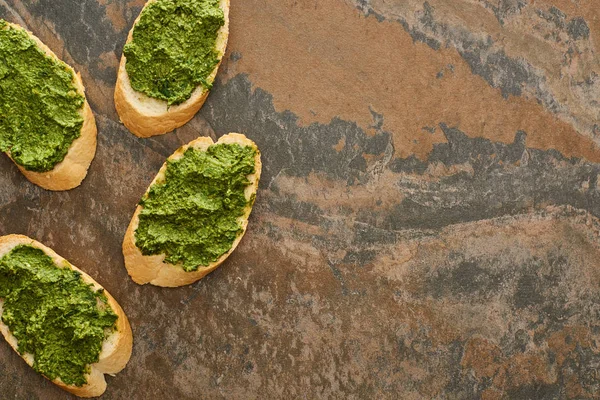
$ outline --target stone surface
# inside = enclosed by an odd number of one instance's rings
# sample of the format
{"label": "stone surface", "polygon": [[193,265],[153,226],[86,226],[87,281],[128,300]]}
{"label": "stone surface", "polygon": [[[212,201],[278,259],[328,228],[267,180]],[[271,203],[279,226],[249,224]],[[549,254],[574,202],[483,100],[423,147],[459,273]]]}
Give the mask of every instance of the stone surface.
{"label": "stone surface", "polygon": [[[0,16],[29,28],[82,75],[99,127],[97,155],[81,188],[56,194],[29,184],[7,157],[0,158],[0,234],[24,233],[45,243],[101,282],[121,304],[131,320],[135,342],[131,364],[116,377],[108,377],[107,399],[286,398],[385,399],[596,399],[600,390],[600,182],[600,61],[600,10],[594,1],[544,0],[325,0],[232,0],[230,45],[216,83],[205,106],[192,122],[172,133],[151,139],[137,139],[119,124],[112,100],[116,69],[127,33],[144,0],[0,0]],[[168,154],[199,135],[218,137],[230,131],[241,131],[257,142],[263,153],[264,173],[248,232],[237,250],[222,267],[194,285],[172,290],[134,284],[127,276],[119,246],[136,203]],[[0,346],[0,398],[59,399],[70,397],[30,369],[6,344]]]}

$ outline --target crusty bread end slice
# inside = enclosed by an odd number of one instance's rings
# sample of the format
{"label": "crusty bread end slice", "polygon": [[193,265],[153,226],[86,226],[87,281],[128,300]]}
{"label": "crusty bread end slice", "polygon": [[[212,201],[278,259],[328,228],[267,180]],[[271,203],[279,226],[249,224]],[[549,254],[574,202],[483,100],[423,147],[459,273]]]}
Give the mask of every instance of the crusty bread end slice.
{"label": "crusty bread end slice", "polygon": [[[123,244],[123,252],[125,260],[125,264],[129,274],[136,283],[141,284],[149,283],[153,285],[167,287],[175,287],[190,284],[200,279],[218,267],[236,248],[246,231],[249,216],[253,205],[249,203],[239,221],[243,229],[233,243],[231,249],[216,261],[205,267],[200,267],[197,271],[187,272],[180,266],[164,262],[165,254],[145,256],[135,244],[135,232],[139,223],[139,215],[143,207],[138,205],[127,230]],[[251,146],[257,150],[255,160],[255,173],[247,177],[250,183],[245,190],[245,198],[250,201],[253,195],[257,192],[262,166],[258,149],[255,143],[242,134],[230,133],[219,139],[216,143],[235,143],[245,146]],[[207,137],[201,137],[178,149],[168,160],[175,160],[181,158],[186,150],[190,147],[201,150],[205,150],[214,143],[212,139]],[[153,184],[164,181],[167,163],[165,162],[148,188],[147,193]]]}
{"label": "crusty bread end slice", "polygon": [[[104,374],[115,374],[119,372],[125,367],[131,356],[133,339],[130,324],[121,307],[105,289],[104,293],[108,299],[108,303],[118,317],[115,332],[105,339],[99,357],[99,361],[91,365],[91,369],[87,379],[87,384],[81,387],[65,384],[58,378],[51,381],[66,391],[81,397],[94,397],[99,396],[107,389]],[[27,245],[41,249],[44,253],[52,258],[56,265],[70,268],[81,273],[82,278],[86,283],[91,284],[97,290],[103,288],[95,280],[44,245],[26,236],[20,235],[7,235],[0,238],[0,258],[19,245]],[[7,326],[0,319],[0,331],[12,348],[17,351],[18,346],[17,339],[12,335]],[[26,353],[21,356],[28,365],[32,366],[34,361],[33,355]],[[0,317],[2,314],[3,302],[0,298]]]}
{"label": "crusty bread end slice", "polygon": [[[80,135],[71,145],[67,154],[64,159],[51,170],[46,172],[37,172],[29,171],[17,164],[19,169],[29,181],[47,190],[60,191],[72,189],[80,185],[83,180],[86,176],[90,165],[95,155],[96,147],[97,128],[94,116],[86,98],[80,113],[84,120]],[[34,35],[20,26],[15,24],[9,23],[8,25],[16,29],[20,29],[26,32],[48,56],[57,59],[59,58],[40,40]],[[74,78],[74,83],[80,95],[85,96],[85,89],[80,74],[75,72],[72,67],[64,63],[73,72]]]}
{"label": "crusty bread end slice", "polygon": [[[180,104],[169,107],[166,101],[152,98],[140,92],[135,91],[132,87],[125,67],[126,59],[124,53],[121,58],[117,79],[114,97],[116,109],[123,124],[134,134],[139,137],[148,137],[168,133],[185,124],[192,119],[202,106],[209,94],[209,90],[200,85],[194,91],[189,99]],[[216,44],[216,50],[220,54],[219,62],[207,79],[207,82],[212,83],[216,77],[219,66],[226,50],[229,32],[229,12],[230,0],[220,0],[220,7],[224,10],[225,22],[218,32]],[[142,13],[140,13],[128,35],[127,44],[132,40],[133,31]],[[144,7],[148,6],[153,0],[149,0]]]}

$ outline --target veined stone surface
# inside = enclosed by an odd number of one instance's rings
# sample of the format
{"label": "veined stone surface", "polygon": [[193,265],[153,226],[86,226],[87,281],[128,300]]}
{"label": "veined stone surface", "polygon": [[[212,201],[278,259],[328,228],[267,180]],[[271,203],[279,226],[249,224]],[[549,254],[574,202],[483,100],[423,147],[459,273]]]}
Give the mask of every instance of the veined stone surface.
{"label": "veined stone surface", "polygon": [[[600,8],[595,0],[321,0],[231,0],[231,40],[216,82],[204,108],[190,123],[172,133],[149,139],[136,139],[118,121],[112,99],[117,66],[128,30],[145,2],[140,0],[0,0],[0,17],[27,27],[81,74],[99,126],[97,155],[81,188],[54,194],[29,183],[6,156],[0,159],[0,234],[23,233],[43,242],[93,276],[119,301],[131,320],[135,349],[127,369],[109,380],[105,399],[280,399],[596,399],[600,390],[600,57]],[[245,133],[262,149],[263,177],[246,237],[225,264],[200,282],[177,290],[137,285],[127,277],[121,252],[121,241],[136,204],[160,166],[175,149],[198,136],[218,137],[231,131]],[[61,400],[69,396],[33,371],[6,345],[0,345],[0,398]]]}

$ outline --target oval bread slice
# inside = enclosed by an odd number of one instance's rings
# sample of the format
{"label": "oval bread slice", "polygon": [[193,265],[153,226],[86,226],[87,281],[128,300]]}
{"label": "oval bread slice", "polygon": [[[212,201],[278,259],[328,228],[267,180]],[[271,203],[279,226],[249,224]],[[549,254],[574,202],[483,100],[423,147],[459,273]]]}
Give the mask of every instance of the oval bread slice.
{"label": "oval bread slice", "polygon": [[[130,81],[125,67],[126,63],[126,56],[122,54],[117,79],[114,97],[116,109],[123,124],[134,134],[139,137],[149,137],[167,133],[185,124],[192,119],[202,106],[209,94],[209,90],[200,85],[193,92],[190,98],[181,104],[169,106],[166,101],[155,99],[135,90],[131,86]],[[220,7],[224,10],[225,23],[217,33],[216,49],[219,54],[219,62],[206,80],[209,84],[213,82],[226,49],[229,32],[229,14],[230,0],[220,0]],[[140,18],[141,12],[128,35],[127,44],[132,40],[134,28]],[[144,7],[148,6],[153,0],[149,0]]]}
{"label": "oval bread slice", "polygon": [[[125,264],[129,274],[136,283],[141,284],[149,283],[153,285],[167,287],[175,287],[190,284],[200,279],[218,267],[235,249],[241,240],[246,230],[250,213],[252,209],[251,199],[257,192],[262,166],[258,149],[255,143],[242,134],[231,133],[220,138],[216,143],[235,143],[245,146],[250,146],[256,149],[255,166],[255,172],[247,177],[250,183],[245,189],[245,196],[249,203],[239,220],[242,230],[234,241],[230,250],[224,254],[216,261],[195,271],[187,272],[180,266],[164,262],[165,254],[144,256],[135,243],[135,232],[139,223],[139,215],[142,209],[141,205],[137,206],[124,238],[123,249]],[[175,160],[181,158],[186,150],[190,147],[201,150],[205,150],[214,143],[212,139],[207,137],[201,137],[178,149],[168,160]],[[145,193],[147,194],[151,186],[158,182],[164,182],[167,163],[165,162]]]}
{"label": "oval bread slice", "polygon": [[[47,190],[60,191],[72,189],[80,185],[83,180],[86,176],[90,165],[95,155],[96,147],[97,128],[94,116],[85,96],[85,89],[82,82],[80,74],[75,72],[72,67],[64,63],[73,72],[74,78],[74,84],[80,95],[84,96],[85,100],[83,108],[79,111],[84,120],[79,137],[73,141],[64,159],[51,170],[46,172],[35,172],[26,170],[25,168],[15,163],[19,169],[29,181]],[[53,58],[58,59],[56,55],[42,42],[35,35],[16,24],[7,24],[13,28],[25,31],[47,55]]]}
{"label": "oval bread slice", "polygon": [[[95,397],[103,394],[107,386],[104,374],[116,374],[124,368],[129,360],[132,352],[132,331],[128,320],[121,307],[105,289],[104,293],[108,299],[108,303],[118,317],[115,332],[105,339],[99,357],[99,361],[91,365],[91,371],[87,377],[87,384],[81,387],[65,384],[58,378],[51,381],[66,391],[81,397]],[[52,258],[56,265],[68,267],[81,273],[83,281],[94,286],[96,290],[103,288],[95,280],[57,254],[53,250],[26,236],[20,235],[7,235],[0,238],[0,258],[19,245],[28,245],[40,249],[47,255]],[[7,326],[0,319],[0,331],[6,340],[17,353],[18,344],[16,338],[12,335]],[[33,366],[34,360],[33,355],[26,353],[21,356],[29,366]],[[2,314],[3,302],[0,298],[0,317]]]}

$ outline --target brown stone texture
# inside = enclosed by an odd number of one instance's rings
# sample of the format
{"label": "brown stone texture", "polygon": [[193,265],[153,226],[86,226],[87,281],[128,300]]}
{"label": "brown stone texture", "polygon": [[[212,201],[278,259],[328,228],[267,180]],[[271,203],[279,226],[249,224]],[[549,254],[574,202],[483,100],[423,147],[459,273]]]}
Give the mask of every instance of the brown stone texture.
{"label": "brown stone texture", "polygon": [[[107,288],[128,313],[134,333],[134,352],[127,369],[108,379],[107,399],[600,399],[600,113],[600,8],[595,0],[232,0],[230,44],[216,82],[204,107],[190,123],[172,133],[149,139],[137,139],[119,123],[112,100],[117,67],[127,32],[145,2],[138,0],[0,0],[0,17],[30,29],[82,75],[99,128],[97,155],[82,186],[69,192],[51,193],[29,183],[6,156],[0,159],[0,234],[24,233],[55,249]],[[263,176],[246,237],[224,265],[195,285],[174,289],[135,285],[126,275],[120,245],[135,205],[162,163],[176,148],[199,136],[219,137],[229,132],[243,132],[262,150]],[[0,399],[63,399],[69,396],[30,369],[9,346],[0,344]]]}

